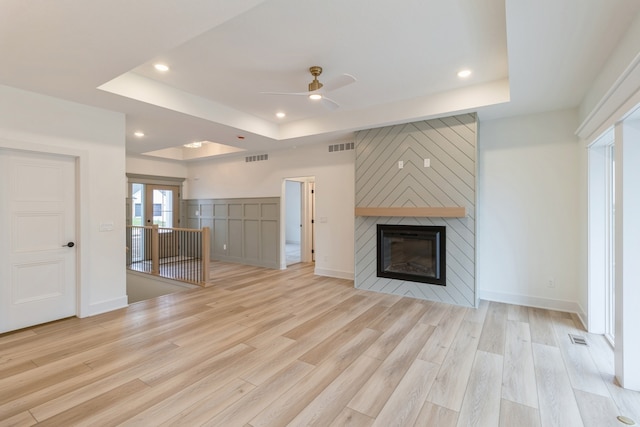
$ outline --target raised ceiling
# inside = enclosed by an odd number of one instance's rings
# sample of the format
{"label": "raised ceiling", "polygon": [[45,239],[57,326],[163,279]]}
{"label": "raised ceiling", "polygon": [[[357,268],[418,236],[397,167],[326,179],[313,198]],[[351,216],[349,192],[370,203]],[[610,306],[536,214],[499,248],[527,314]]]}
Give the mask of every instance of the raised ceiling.
{"label": "raised ceiling", "polygon": [[[112,0],[40,2],[0,1],[0,83],[127,114],[127,151],[134,154],[162,150],[166,157],[187,159],[195,157],[176,147],[194,141],[207,140],[252,152],[273,150],[322,140],[348,139],[355,130],[476,110],[482,119],[578,106],[614,46],[640,10],[638,0],[541,0],[537,1],[465,0],[438,1],[434,0],[369,1],[361,0],[207,0],[183,2],[164,0]],[[314,64],[325,68],[319,80],[325,82],[346,72],[357,78],[357,82],[328,94],[342,107],[332,112],[302,96],[267,95],[260,92],[304,92],[312,78],[307,69]],[[459,79],[456,72],[466,68],[473,70],[469,79]],[[161,74],[152,66],[161,61],[171,70]],[[146,133],[143,139],[132,135],[137,129]],[[287,113],[285,119],[275,117],[277,110]],[[209,150],[225,155],[236,150]]]}

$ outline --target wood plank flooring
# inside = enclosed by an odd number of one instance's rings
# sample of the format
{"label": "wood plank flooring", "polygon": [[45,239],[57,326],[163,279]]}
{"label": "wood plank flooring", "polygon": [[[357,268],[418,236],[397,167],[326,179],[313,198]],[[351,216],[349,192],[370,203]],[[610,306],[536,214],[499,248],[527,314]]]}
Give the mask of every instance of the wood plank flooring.
{"label": "wood plank flooring", "polygon": [[[640,394],[617,387],[613,377],[613,353],[602,337],[585,333],[571,314],[483,301],[477,310],[353,289],[352,281],[314,276],[312,264],[297,264],[284,271],[214,262],[212,287],[193,289],[133,304],[128,308],[85,319],[70,318],[0,336],[0,426],[112,426],[332,426],[621,426],[615,416],[624,415],[640,422]],[[576,346],[569,341],[569,332],[586,336],[589,347]]]}

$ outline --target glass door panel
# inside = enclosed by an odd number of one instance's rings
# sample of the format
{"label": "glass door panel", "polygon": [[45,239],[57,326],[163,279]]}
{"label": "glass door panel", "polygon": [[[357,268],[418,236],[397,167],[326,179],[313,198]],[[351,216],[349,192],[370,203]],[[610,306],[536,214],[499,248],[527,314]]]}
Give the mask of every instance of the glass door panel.
{"label": "glass door panel", "polygon": [[156,225],[160,228],[159,233],[159,256],[161,260],[168,258],[177,256],[178,252],[178,247],[174,233],[170,228],[177,228],[179,215],[178,212],[179,186],[146,185],[145,191],[144,212],[145,225]]}
{"label": "glass door panel", "polygon": [[[130,225],[139,227],[144,225],[144,199],[145,195],[144,188],[144,184],[138,183],[131,183],[130,202],[128,208],[129,210],[128,215],[130,219]],[[129,264],[142,261],[146,259],[145,254],[149,248],[144,243],[147,234],[144,229],[135,228],[131,230],[131,233],[127,234],[128,260]]]}

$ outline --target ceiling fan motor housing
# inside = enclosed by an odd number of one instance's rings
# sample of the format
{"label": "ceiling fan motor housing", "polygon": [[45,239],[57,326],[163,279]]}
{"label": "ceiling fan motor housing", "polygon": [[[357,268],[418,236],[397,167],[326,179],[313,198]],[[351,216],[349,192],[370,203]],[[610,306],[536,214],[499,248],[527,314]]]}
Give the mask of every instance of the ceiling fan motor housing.
{"label": "ceiling fan motor housing", "polygon": [[309,84],[309,91],[315,91],[321,88],[322,88],[323,84],[318,81],[318,80],[314,78],[314,80],[310,83]]}
{"label": "ceiling fan motor housing", "polygon": [[314,80],[310,83],[309,84],[309,91],[315,91],[323,87],[323,84],[319,82],[317,78],[322,72],[322,68],[319,66],[313,66],[309,68],[310,73],[314,76]]}

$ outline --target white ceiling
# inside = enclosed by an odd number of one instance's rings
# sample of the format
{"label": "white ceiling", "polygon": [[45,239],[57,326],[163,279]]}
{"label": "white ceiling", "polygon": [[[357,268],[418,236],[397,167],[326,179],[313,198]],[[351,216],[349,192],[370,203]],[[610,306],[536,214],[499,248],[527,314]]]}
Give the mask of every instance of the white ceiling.
{"label": "white ceiling", "polygon": [[[127,114],[127,151],[135,154],[175,147],[192,141],[207,140],[259,153],[322,140],[349,139],[355,130],[477,110],[481,119],[574,107],[579,104],[610,53],[640,9],[638,0],[506,0],[376,0],[196,0],[179,2],[168,0],[66,0],[48,1],[0,0],[0,83]],[[260,92],[304,92],[312,78],[307,69],[315,64],[324,67],[319,81],[326,82],[347,72],[357,78],[357,82],[327,94],[342,107],[332,112],[302,96],[267,95]],[[191,151],[171,149],[162,155],[188,159],[194,157]],[[161,74],[152,67],[157,61],[167,64],[171,71]],[[465,67],[474,71],[465,81],[455,74]],[[286,119],[275,118],[276,111],[286,111]],[[135,130],[143,130],[145,138],[132,136]],[[209,149],[207,154],[230,151]]]}

